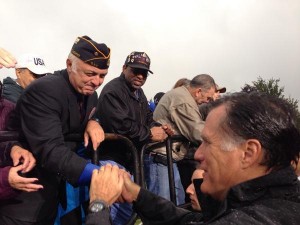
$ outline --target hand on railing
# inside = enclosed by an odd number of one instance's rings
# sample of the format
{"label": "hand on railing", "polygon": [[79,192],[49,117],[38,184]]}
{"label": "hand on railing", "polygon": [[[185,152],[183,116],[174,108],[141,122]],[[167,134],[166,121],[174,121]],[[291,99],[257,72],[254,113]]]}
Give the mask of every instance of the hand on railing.
{"label": "hand on railing", "polygon": [[150,140],[151,138],[151,141],[157,142],[161,142],[165,140],[168,137],[166,132],[165,131],[162,126],[159,127],[155,126],[150,129],[151,135]]}
{"label": "hand on railing", "polygon": [[168,135],[169,136],[173,136],[174,135],[174,131],[169,124],[166,124],[162,125],[162,127],[164,130]]}

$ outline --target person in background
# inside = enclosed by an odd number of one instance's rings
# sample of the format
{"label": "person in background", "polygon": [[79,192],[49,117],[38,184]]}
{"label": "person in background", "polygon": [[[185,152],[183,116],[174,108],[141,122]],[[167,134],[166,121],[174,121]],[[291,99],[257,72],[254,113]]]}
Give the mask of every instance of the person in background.
{"label": "person in background", "polygon": [[213,95],[213,99],[214,101],[220,98],[220,95],[226,92],[226,87],[221,87],[217,85],[216,86],[216,91],[214,97]]}
{"label": "person in background", "polygon": [[[11,198],[15,196],[19,193],[17,190],[26,191],[28,192],[37,191],[44,186],[34,183],[39,180],[36,178],[25,178],[19,175],[19,173],[25,173],[30,171],[35,165],[35,159],[31,153],[17,145],[13,146],[11,142],[1,142],[0,145],[0,201]],[[16,62],[15,58],[8,52],[2,48],[0,48],[0,68],[6,67],[7,68],[12,68],[15,66]],[[3,116],[6,106],[6,100],[2,98],[2,83],[1,82],[0,95],[0,99],[1,131],[4,126]],[[3,134],[0,135],[4,136]]]}
{"label": "person in background", "polygon": [[17,79],[13,79],[10,77],[4,78],[3,83],[2,98],[5,103],[5,107],[2,109],[3,113],[1,116],[2,123],[1,130],[9,130],[10,123],[16,118],[13,112],[16,104],[21,95],[26,87],[33,81],[46,75],[50,71],[46,67],[43,59],[39,56],[35,54],[28,53],[23,55],[18,58],[18,62],[15,66],[15,72]]}
{"label": "person in background", "polygon": [[149,106],[151,111],[154,112],[155,109],[158,103],[161,98],[165,93],[163,92],[159,92],[156,94],[155,95],[153,99],[153,102],[152,99],[149,103]]}
{"label": "person in background", "polygon": [[[237,93],[225,96],[213,102],[202,133],[203,142],[195,154],[195,160],[200,163],[200,167],[203,171],[203,182],[200,187],[202,192],[219,202],[219,207],[212,209],[209,202],[201,202],[202,213],[191,212],[177,207],[172,203],[140,187],[134,183],[124,174],[122,180],[117,172],[112,173],[107,170],[110,181],[103,181],[97,192],[105,191],[108,187],[112,189],[116,187],[111,185],[112,181],[123,183],[123,191],[118,201],[134,202],[135,209],[145,225],[172,224],[184,225],[191,224],[209,224],[213,225],[222,224],[262,224],[271,225],[276,224],[281,225],[298,224],[300,220],[299,210],[300,206],[300,183],[291,162],[297,165],[299,160],[300,133],[296,125],[296,113],[285,100],[265,93],[254,92],[250,93]],[[101,210],[93,217],[104,218],[108,213]],[[206,214],[207,210],[216,210],[213,214]],[[110,221],[104,221],[100,225],[108,225]],[[209,216],[204,218],[205,214]]]}
{"label": "person in background", "polygon": [[[153,117],[157,122],[170,125],[175,135],[181,135],[186,138],[189,142],[174,142],[172,148],[175,187],[176,191],[177,204],[181,204],[185,203],[185,194],[181,179],[177,165],[177,162],[183,159],[189,152],[189,157],[193,159],[194,151],[190,149],[198,147],[201,142],[201,133],[204,126],[204,122],[201,117],[199,110],[199,105],[207,102],[212,98],[215,91],[215,84],[214,80],[210,75],[202,74],[194,77],[190,82],[188,86],[181,86],[171,90],[164,94],[160,100],[154,112]],[[149,154],[145,154],[145,174],[148,190],[167,199],[170,199],[170,191],[168,181],[168,171],[165,145],[155,149]]]}
{"label": "person in background", "polygon": [[186,78],[182,78],[178,80],[176,80],[178,81],[174,84],[173,89],[178,88],[176,87],[187,86],[190,82],[190,80]]}
{"label": "person in background", "polygon": [[[149,141],[164,141],[167,137],[167,133],[170,132],[167,125],[158,123],[153,120],[153,115],[148,106],[147,99],[142,88],[148,78],[149,73],[153,74],[150,68],[150,57],[144,52],[140,52],[134,51],[127,56],[123,66],[121,75],[107,83],[103,88],[100,95],[95,115],[100,121],[103,128],[106,133],[114,133],[125,136],[133,143],[137,150],[141,150],[142,146]],[[123,143],[115,142],[101,150],[101,155],[102,165],[108,162],[117,165],[121,168],[125,168],[130,171],[132,167],[131,155],[126,150]],[[124,224],[130,216],[132,211],[131,205],[125,204],[115,205],[111,208],[112,219],[114,224]]]}
{"label": "person in background", "polygon": [[[209,102],[205,104],[201,104],[199,107],[199,110],[202,117],[205,122],[208,112],[209,112],[210,102]],[[226,87],[219,87],[217,84],[216,86],[216,91],[212,99],[210,100],[213,101],[214,101],[220,98],[222,94],[226,92]]]}
{"label": "person in background", "polygon": [[110,59],[110,50],[105,44],[96,42],[87,36],[77,37],[66,61],[66,69],[57,71],[53,74],[37,80],[28,86],[16,105],[17,118],[15,122],[16,128],[24,140],[22,144],[31,151],[36,158],[37,164],[27,177],[37,177],[44,188],[38,192],[22,193],[4,204],[0,203],[0,224],[20,224],[25,225],[34,224],[53,225],[59,201],[66,206],[66,200],[63,192],[59,193],[59,190],[65,191],[65,180],[74,185],[84,185],[89,183],[94,168],[100,168],[74,153],[79,148],[76,144],[63,140],[67,134],[80,133],[84,139],[84,145],[87,146],[90,137],[93,149],[96,149],[104,138],[104,133],[99,123],[92,118],[97,102],[97,95],[95,91],[103,82],[108,70]]}
{"label": "person in background", "polygon": [[18,57],[18,62],[15,66],[15,72],[17,79],[13,79],[10,77],[6,77],[3,81],[3,98],[8,100],[16,104],[16,103],[26,87],[33,81],[39,78],[44,76],[50,72],[46,67],[44,59],[40,56],[36,54],[31,53],[27,53]]}
{"label": "person in background", "polygon": [[25,174],[32,170],[36,163],[36,161],[32,154],[28,151],[24,149],[17,145],[12,146],[2,142],[0,144],[0,175],[1,173],[0,180],[0,200],[4,202],[3,200],[11,199],[12,198],[20,193],[20,191],[31,192],[37,191],[43,188],[43,185],[37,184],[38,180],[37,178],[26,178],[18,173]]}
{"label": "person in background", "polygon": [[197,167],[199,167],[199,164],[196,168],[193,173],[191,178],[191,182],[189,186],[187,187],[186,192],[189,196],[191,204],[192,209],[196,211],[201,211],[201,207],[199,202],[197,193],[196,189],[200,188],[196,186],[195,187],[196,180],[204,179],[203,178],[203,173],[204,171],[198,168]]}

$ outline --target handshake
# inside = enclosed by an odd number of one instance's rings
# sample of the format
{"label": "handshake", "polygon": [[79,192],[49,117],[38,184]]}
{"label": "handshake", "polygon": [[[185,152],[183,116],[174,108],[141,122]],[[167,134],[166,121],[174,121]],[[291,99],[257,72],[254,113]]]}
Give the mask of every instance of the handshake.
{"label": "handshake", "polygon": [[94,201],[98,200],[102,201],[106,203],[110,206],[115,202],[119,202],[121,203],[126,202],[131,203],[136,200],[138,195],[140,191],[140,187],[131,180],[129,173],[115,165],[108,164],[103,166],[98,170],[94,170],[92,176],[90,190],[90,203]]}

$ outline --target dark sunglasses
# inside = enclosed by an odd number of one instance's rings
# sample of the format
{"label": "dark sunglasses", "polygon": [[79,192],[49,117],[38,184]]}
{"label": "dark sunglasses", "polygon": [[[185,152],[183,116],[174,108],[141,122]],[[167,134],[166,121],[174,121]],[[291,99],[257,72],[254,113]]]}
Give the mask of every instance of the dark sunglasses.
{"label": "dark sunglasses", "polygon": [[138,68],[134,68],[130,67],[130,68],[132,72],[135,76],[140,75],[144,76],[142,77],[147,77],[149,74],[147,70]]}

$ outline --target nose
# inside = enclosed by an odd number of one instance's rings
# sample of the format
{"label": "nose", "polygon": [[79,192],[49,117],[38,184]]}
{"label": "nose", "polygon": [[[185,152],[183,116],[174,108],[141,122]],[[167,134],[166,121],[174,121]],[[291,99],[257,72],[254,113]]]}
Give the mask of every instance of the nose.
{"label": "nose", "polygon": [[93,79],[91,81],[94,86],[98,87],[102,84],[104,79],[97,75],[98,76],[93,76]]}
{"label": "nose", "polygon": [[186,192],[188,194],[193,194],[192,187],[193,184],[192,183],[187,187]]}
{"label": "nose", "polygon": [[146,80],[147,79],[147,75],[145,75],[140,73],[135,76],[137,77],[141,80]]}
{"label": "nose", "polygon": [[203,145],[200,145],[196,151],[194,157],[194,159],[200,163],[204,160],[204,157],[202,153],[201,146]]}

